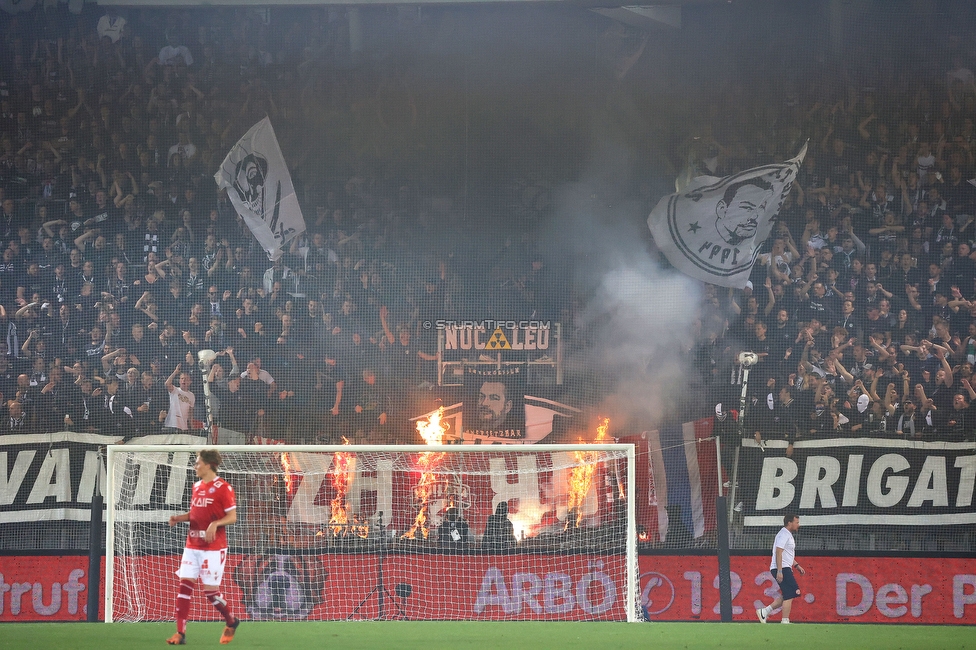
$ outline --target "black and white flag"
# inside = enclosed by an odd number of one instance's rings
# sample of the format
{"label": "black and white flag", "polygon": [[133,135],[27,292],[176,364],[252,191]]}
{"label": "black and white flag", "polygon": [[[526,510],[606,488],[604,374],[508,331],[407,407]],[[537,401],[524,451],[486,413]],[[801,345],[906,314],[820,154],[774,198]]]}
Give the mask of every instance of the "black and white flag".
{"label": "black and white flag", "polygon": [[656,244],[674,267],[693,278],[725,287],[744,288],[761,246],[771,231],[774,219],[789,193],[807,149],[805,145],[796,157],[783,163],[760,166],[723,178],[705,176],[695,177],[683,191],[664,197],[651,212],[647,222]]}
{"label": "black and white flag", "polygon": [[306,229],[305,222],[290,176],[269,118],[265,117],[248,131],[228,153],[215,177],[218,187],[226,189],[232,203],[271,260],[281,257],[283,246]]}

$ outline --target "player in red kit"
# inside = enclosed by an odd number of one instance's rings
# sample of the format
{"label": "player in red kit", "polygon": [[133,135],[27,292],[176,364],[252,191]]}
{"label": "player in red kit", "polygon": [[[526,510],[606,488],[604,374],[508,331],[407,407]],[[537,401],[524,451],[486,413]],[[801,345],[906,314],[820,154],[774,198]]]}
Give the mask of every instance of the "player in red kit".
{"label": "player in red kit", "polygon": [[189,521],[189,532],[179,571],[180,585],[176,602],[177,632],[166,641],[171,645],[185,645],[186,626],[193,591],[197,580],[201,582],[208,601],[217,609],[224,618],[226,626],[220,639],[221,644],[230,643],[240,622],[232,613],[220,590],[220,586],[228,547],[225,527],[236,522],[236,505],[234,489],[216,473],[221,461],[219,452],[216,448],[199,451],[194,467],[198,480],[193,487],[190,513],[170,516],[170,526]]}

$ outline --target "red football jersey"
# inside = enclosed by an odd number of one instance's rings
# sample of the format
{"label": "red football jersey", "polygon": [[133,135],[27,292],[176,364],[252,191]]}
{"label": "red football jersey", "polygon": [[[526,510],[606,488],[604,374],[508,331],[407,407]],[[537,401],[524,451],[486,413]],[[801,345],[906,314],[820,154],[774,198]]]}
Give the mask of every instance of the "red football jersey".
{"label": "red football jersey", "polygon": [[236,508],[235,494],[232,486],[218,476],[210,484],[199,480],[193,486],[191,506],[189,513],[189,531],[186,546],[188,548],[204,550],[219,550],[228,548],[225,526],[217,527],[214,541],[206,543],[205,532],[211,523],[224,517],[227,513]]}

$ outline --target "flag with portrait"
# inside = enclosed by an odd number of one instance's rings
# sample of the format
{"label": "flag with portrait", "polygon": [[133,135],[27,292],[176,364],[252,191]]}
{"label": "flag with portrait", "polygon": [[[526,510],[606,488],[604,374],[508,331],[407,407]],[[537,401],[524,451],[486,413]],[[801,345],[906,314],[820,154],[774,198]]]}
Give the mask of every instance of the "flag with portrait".
{"label": "flag with portrait", "polygon": [[693,179],[683,191],[662,198],[648,217],[648,224],[656,244],[675,268],[689,276],[709,283],[732,288],[744,288],[760,250],[760,246],[772,230],[773,222],[791,189],[807,149],[805,144],[797,156],[783,163],[763,165],[723,178],[700,176]]}
{"label": "flag with portrait", "polygon": [[289,173],[269,118],[266,117],[251,128],[230,150],[215,177],[218,187],[227,190],[230,200],[270,259],[275,260],[281,256],[284,245],[307,228]]}

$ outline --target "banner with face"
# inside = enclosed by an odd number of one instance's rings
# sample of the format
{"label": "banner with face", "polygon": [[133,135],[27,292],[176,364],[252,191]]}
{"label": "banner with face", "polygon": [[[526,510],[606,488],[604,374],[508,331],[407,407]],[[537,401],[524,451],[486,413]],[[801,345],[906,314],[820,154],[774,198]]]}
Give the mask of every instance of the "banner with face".
{"label": "banner with face", "polygon": [[463,417],[464,439],[480,439],[483,443],[504,442],[508,443],[524,441],[526,436],[523,368],[516,367],[497,370],[478,370],[469,368],[465,376],[465,395]]}

